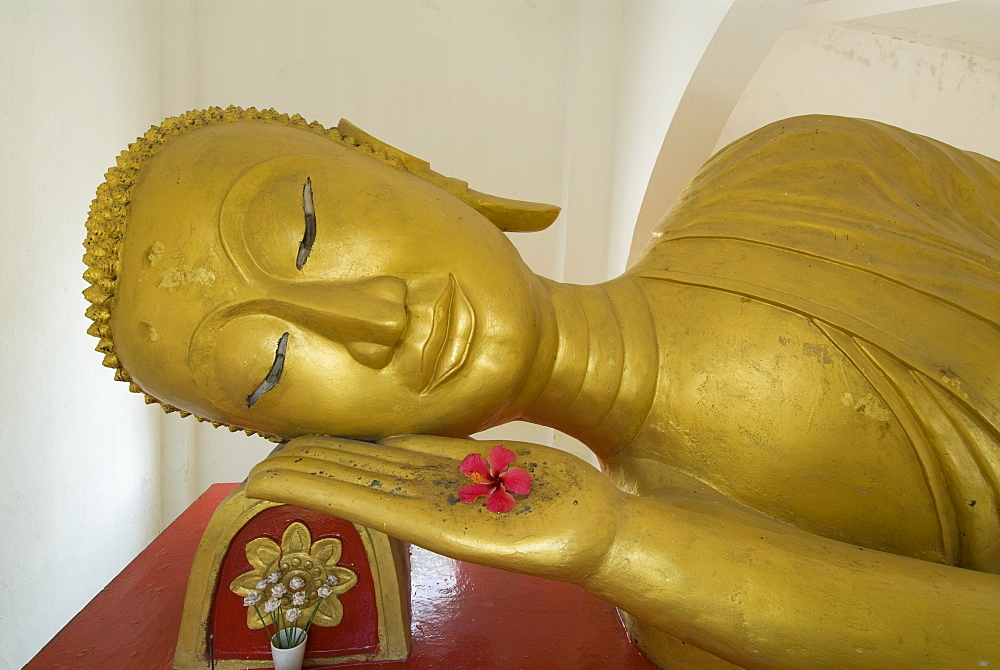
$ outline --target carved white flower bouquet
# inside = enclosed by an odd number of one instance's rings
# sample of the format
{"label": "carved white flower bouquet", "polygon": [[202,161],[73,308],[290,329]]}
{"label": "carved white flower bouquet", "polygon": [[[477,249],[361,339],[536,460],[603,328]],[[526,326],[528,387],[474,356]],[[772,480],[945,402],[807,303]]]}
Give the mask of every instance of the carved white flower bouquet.
{"label": "carved white flower bouquet", "polygon": [[272,641],[272,645],[279,649],[290,649],[303,643],[322,602],[334,593],[334,589],[339,583],[338,577],[332,574],[328,575],[325,583],[317,588],[317,599],[304,625],[298,626],[294,625],[303,617],[302,607],[306,605],[308,599],[305,580],[297,576],[291,578],[286,584],[280,571],[270,572],[267,578],[257,582],[255,589],[250,591],[244,598],[244,605],[253,608]]}

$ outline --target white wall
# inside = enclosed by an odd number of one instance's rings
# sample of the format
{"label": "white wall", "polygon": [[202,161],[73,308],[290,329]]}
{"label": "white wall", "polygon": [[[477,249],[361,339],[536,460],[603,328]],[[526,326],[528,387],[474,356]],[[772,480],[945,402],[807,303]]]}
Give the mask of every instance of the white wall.
{"label": "white wall", "polygon": [[825,113],[874,119],[939,139],[958,147],[1000,159],[1000,61],[836,25],[823,25],[812,28],[789,30],[780,39],[750,83],[733,112],[719,142],[719,147],[771,121],[807,113]]}
{"label": "white wall", "polygon": [[[636,147],[646,147],[641,161],[631,161],[632,175],[620,174],[636,192],[643,177],[649,176],[643,197],[639,198],[633,193],[623,204],[621,220],[634,231],[628,257],[633,260],[649,242],[654,228],[698,169],[711,153],[734,107],[751,79],[778,39],[799,14],[807,0],[733,0],[715,5],[711,14],[702,10],[697,39],[708,40],[701,49],[688,49],[689,57],[699,59],[683,71],[688,75],[677,86],[683,86],[683,95],[676,100],[670,100],[669,114],[656,107],[663,121],[658,133],[631,138]],[[647,94],[637,102],[646,107],[658,98]],[[653,154],[656,138],[663,138],[657,152]],[[652,130],[650,123],[645,123],[646,131]]]}
{"label": "white wall", "polygon": [[609,276],[616,276],[624,270],[629,256],[632,234],[661,145],[686,88],[707,47],[734,0],[634,0],[627,3],[623,28],[624,42],[617,108],[613,185],[610,220],[612,233],[609,237]]}
{"label": "white wall", "polygon": [[3,292],[0,302],[0,530],[0,669],[18,668],[159,532],[156,415],[128,392],[124,384],[112,384],[86,328],[82,256],[83,223],[95,189],[116,153],[159,114],[159,56],[154,39],[159,7],[127,1],[42,3],[25,0],[0,4],[0,254],[0,282]]}

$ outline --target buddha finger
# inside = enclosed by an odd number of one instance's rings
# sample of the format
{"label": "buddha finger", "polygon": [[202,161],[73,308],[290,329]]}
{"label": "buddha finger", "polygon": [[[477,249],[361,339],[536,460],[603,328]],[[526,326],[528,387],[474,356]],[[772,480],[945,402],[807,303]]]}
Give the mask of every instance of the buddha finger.
{"label": "buddha finger", "polygon": [[287,455],[277,454],[258,464],[251,472],[251,478],[260,472],[271,471],[286,473],[295,472],[316,476],[327,481],[331,480],[397,496],[423,499],[433,504],[453,504],[458,501],[457,495],[462,485],[469,482],[459,472],[455,463],[449,462],[456,467],[402,468],[394,465],[380,469],[374,466],[369,469],[358,467],[351,454],[344,455],[345,461],[339,462],[329,459],[311,459],[305,456],[293,454]]}
{"label": "buddha finger", "polygon": [[421,454],[432,457],[442,457],[460,462],[469,453],[488,452],[492,445],[502,443],[495,441],[486,442],[469,438],[456,438],[426,435],[406,435],[381,440],[379,444],[403,450],[412,454]]}
{"label": "buddha finger", "polygon": [[418,470],[407,465],[384,459],[372,454],[359,454],[330,449],[318,452],[314,449],[286,453],[280,452],[268,458],[268,462],[283,463],[294,469],[328,470],[334,466],[350,468],[361,475],[378,476],[389,476],[401,479],[408,479],[418,476]]}
{"label": "buddha finger", "polygon": [[319,458],[329,458],[339,459],[341,454],[353,454],[363,459],[377,459],[409,468],[420,467],[446,466],[450,464],[451,459],[400,448],[396,446],[385,446],[381,443],[373,443],[328,436],[312,435],[296,438],[287,443],[278,453],[297,453]]}
{"label": "buddha finger", "polygon": [[427,528],[414,522],[420,519],[437,523],[438,514],[433,514],[435,506],[426,500],[405,495],[402,490],[396,491],[351,483],[300,471],[277,468],[254,469],[247,481],[246,496],[298,506],[341,517],[377,530],[381,530],[404,540],[427,546]]}
{"label": "buddha finger", "polygon": [[313,458],[303,454],[283,454],[279,453],[260,463],[251,470],[251,476],[261,470],[270,470],[288,472],[299,472],[358,485],[376,487],[391,482],[397,486],[416,476],[413,472],[392,464],[369,463],[367,468],[352,460],[352,455],[343,455],[341,460],[330,458]]}
{"label": "buddha finger", "polygon": [[454,458],[422,453],[408,449],[376,443],[370,443],[355,441],[343,441],[331,440],[329,444],[325,449],[332,454],[350,454],[362,459],[377,459],[409,468],[457,467],[457,462]]}
{"label": "buddha finger", "polygon": [[400,478],[411,478],[430,473],[437,477],[458,466],[452,460],[428,457],[420,458],[406,458],[407,453],[400,450],[391,450],[395,453],[383,454],[381,445],[374,445],[378,451],[369,450],[365,451],[356,448],[343,448],[335,443],[327,446],[308,445],[282,449],[269,457],[267,461],[300,462],[309,463],[311,468],[320,468],[326,465],[335,464],[350,467],[376,475],[388,475]]}

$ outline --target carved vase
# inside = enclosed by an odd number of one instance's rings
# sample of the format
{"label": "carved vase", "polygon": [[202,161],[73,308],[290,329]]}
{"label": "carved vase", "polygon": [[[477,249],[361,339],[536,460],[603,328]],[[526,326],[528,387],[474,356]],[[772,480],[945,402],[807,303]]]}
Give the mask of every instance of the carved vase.
{"label": "carved vase", "polygon": [[[279,631],[272,637],[271,644],[272,657],[275,670],[300,670],[303,664],[307,635],[301,628],[291,627]],[[295,647],[287,648],[289,640],[302,639]]]}

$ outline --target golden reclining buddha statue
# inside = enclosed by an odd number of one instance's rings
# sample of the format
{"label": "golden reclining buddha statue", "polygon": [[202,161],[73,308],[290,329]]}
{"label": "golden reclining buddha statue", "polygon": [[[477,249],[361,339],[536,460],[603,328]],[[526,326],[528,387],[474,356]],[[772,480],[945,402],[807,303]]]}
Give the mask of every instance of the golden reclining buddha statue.
{"label": "golden reclining buddha statue", "polygon": [[[349,125],[331,129],[269,111],[214,108],[169,119],[132,144],[100,188],[88,222],[87,255],[91,328],[117,377],[166,408],[288,442],[250,473],[247,494],[334,514],[455,558],[577,584],[622,609],[630,634],[655,663],[666,668],[974,668],[1000,665],[1000,163],[876,122],[814,115],[774,123],[733,143],[710,159],[662,221],[643,256],[619,278],[594,286],[566,285],[537,276],[526,267],[503,232],[540,230],[555,219],[557,208],[485,196]],[[504,441],[533,482],[512,486],[513,509],[499,513],[454,498],[467,455],[491,448],[463,436],[518,418],[550,426],[581,439],[598,457],[603,472],[553,447]],[[471,477],[488,489],[493,471]]]}

